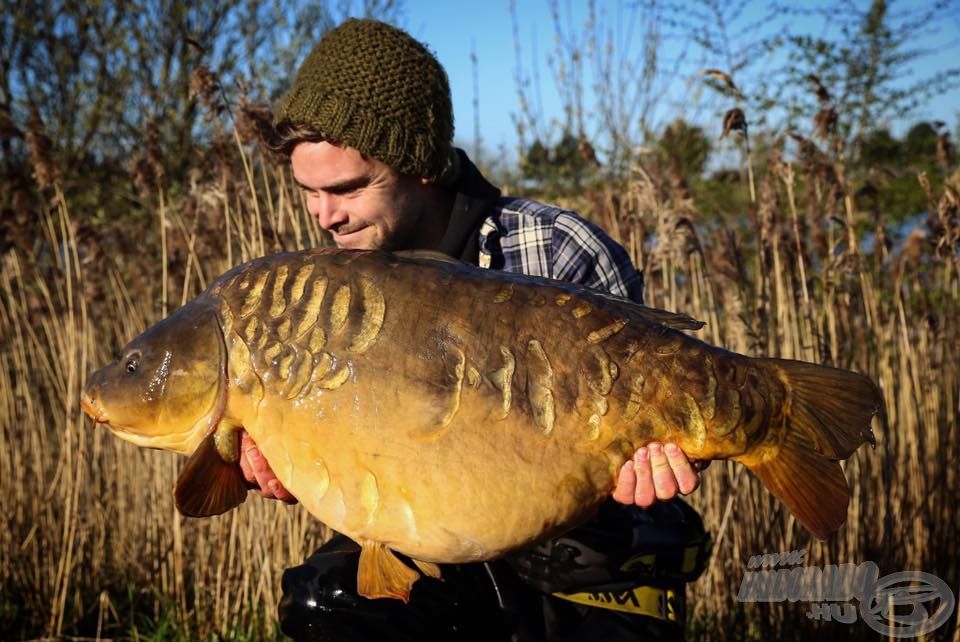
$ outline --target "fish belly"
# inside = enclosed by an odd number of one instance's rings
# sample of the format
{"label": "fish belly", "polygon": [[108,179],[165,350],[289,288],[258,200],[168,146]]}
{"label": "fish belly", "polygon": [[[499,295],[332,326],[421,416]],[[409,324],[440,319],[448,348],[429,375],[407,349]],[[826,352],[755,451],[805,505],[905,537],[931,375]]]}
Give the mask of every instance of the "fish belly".
{"label": "fish belly", "polygon": [[319,521],[357,541],[374,540],[420,560],[453,563],[490,559],[582,521],[611,492],[616,466],[614,458],[577,438],[578,427],[561,420],[549,439],[534,426],[505,419],[492,421],[465,398],[463,411],[439,433],[424,425],[422,408],[416,404],[396,405],[389,389],[381,395],[349,381],[328,399],[327,405],[301,403],[297,408],[285,399],[265,398],[258,423],[247,427],[280,480]]}

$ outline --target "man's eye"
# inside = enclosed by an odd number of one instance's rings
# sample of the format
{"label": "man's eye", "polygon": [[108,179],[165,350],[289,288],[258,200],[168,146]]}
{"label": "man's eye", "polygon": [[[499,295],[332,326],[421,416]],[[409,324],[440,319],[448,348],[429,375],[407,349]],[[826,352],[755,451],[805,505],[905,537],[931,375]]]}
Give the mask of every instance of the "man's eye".
{"label": "man's eye", "polygon": [[338,186],[328,188],[326,191],[330,194],[338,196],[350,196],[361,192],[367,185],[367,183],[358,181],[345,184]]}

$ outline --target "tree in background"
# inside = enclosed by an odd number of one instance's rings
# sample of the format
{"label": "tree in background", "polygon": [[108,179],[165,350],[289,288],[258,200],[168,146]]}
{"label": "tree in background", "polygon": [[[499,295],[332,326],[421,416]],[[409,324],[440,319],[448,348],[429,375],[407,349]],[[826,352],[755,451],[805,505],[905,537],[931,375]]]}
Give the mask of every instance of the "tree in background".
{"label": "tree in background", "polygon": [[[235,0],[188,2],[184,0],[109,0],[102,2],[60,2],[0,0],[0,162],[4,182],[24,186],[28,151],[26,135],[31,123],[55,143],[51,153],[64,172],[64,187],[79,194],[101,218],[116,217],[136,199],[131,181],[116,181],[118,175],[133,178],[136,168],[130,159],[149,142],[153,148],[153,178],[164,177],[171,188],[185,184],[190,170],[209,171],[210,157],[197,156],[197,144],[209,146],[219,129],[211,122],[228,107],[220,99],[224,90],[234,99],[247,93],[251,98],[271,100],[282,94],[291,73],[323,32],[349,15],[367,15],[395,21],[399,14],[399,2],[372,0],[356,4],[298,1],[283,3],[260,3]],[[11,189],[6,190],[0,205],[9,209]]]}
{"label": "tree in background", "polygon": [[[553,41],[547,62],[563,110],[562,117],[548,122],[540,108],[540,73],[533,44],[534,61],[528,71],[523,62],[519,26],[514,13],[517,68],[515,75],[520,107],[516,119],[521,159],[555,147],[568,131],[590,140],[600,164],[598,175],[615,181],[629,178],[632,164],[641,161],[640,149],[655,148],[678,118],[719,136],[733,107],[740,109],[744,127],[727,137],[732,143],[713,145],[708,162],[701,168],[730,179],[731,145],[739,156],[745,155],[743,130],[772,141],[785,132],[798,133],[830,158],[847,162],[853,181],[863,185],[870,162],[863,155],[868,142],[875,162],[884,129],[912,118],[935,97],[959,86],[960,66],[923,74],[916,67],[934,53],[934,36],[943,36],[945,18],[956,12],[956,3],[946,0],[901,5],[878,0],[866,5],[828,1],[795,5],[777,1],[725,3],[710,0],[697,4],[648,1],[633,3],[589,3],[580,29],[575,28],[571,14],[553,1]],[[526,180],[539,180],[545,192],[556,182],[548,173],[561,171],[555,163],[544,166],[548,174],[525,174]],[[915,177],[909,187],[913,194],[897,201],[909,210],[924,199]],[[941,158],[948,159],[949,138],[938,138]],[[678,45],[676,58],[668,59],[663,52],[669,42]],[[688,164],[688,150],[675,149],[680,167]],[[904,176],[914,174],[916,154],[902,168]],[[740,184],[743,205],[754,197]],[[715,114],[712,124],[705,121],[704,112]],[[787,149],[788,158],[796,158],[799,150]],[[715,72],[699,79],[700,70]],[[703,95],[704,85],[717,91]]]}
{"label": "tree in background", "polygon": [[674,165],[676,169],[681,175],[689,177],[700,177],[706,168],[713,146],[702,127],[691,125],[682,119],[677,119],[668,125],[664,130],[657,144],[656,148],[662,162]]}

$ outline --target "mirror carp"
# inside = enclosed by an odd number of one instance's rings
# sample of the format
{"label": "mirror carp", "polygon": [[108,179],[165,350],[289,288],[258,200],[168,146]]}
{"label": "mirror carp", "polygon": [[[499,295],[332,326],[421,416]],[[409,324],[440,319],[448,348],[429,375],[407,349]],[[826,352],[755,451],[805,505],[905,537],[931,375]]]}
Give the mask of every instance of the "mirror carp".
{"label": "mirror carp", "polygon": [[258,258],[225,273],[202,294],[131,341],[117,360],[90,376],[81,405],[94,420],[133,444],[191,455],[175,487],[175,503],[183,515],[201,517],[222,513],[242,503],[249,489],[239,467],[239,429],[248,430],[282,483],[313,516],[362,545],[357,587],[363,596],[407,599],[419,573],[392,553],[406,554],[424,574],[439,576],[438,563],[462,563],[493,559],[584,522],[613,491],[619,468],[638,448],[654,440],[675,442],[692,458],[734,460],[748,467],[815,537],[826,539],[844,523],[850,494],[840,462],[873,437],[871,419],[884,411],[879,389],[863,374],[798,361],[748,357],[709,345],[682,332],[704,325],[688,316],[661,311],[565,282],[478,268],[430,253],[317,249]]}

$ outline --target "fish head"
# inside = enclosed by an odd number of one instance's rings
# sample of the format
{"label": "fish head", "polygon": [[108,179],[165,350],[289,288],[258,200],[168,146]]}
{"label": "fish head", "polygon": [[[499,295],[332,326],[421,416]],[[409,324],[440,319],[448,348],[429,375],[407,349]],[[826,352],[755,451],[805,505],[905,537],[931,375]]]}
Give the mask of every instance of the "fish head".
{"label": "fish head", "polygon": [[90,376],[82,394],[81,405],[95,422],[106,424],[114,434],[139,446],[165,449],[186,454],[192,452],[221,417],[225,399],[225,352],[222,332],[214,308],[194,302],[181,308],[134,339],[121,350],[115,360]]}

